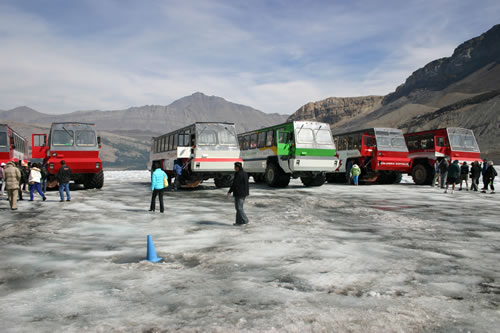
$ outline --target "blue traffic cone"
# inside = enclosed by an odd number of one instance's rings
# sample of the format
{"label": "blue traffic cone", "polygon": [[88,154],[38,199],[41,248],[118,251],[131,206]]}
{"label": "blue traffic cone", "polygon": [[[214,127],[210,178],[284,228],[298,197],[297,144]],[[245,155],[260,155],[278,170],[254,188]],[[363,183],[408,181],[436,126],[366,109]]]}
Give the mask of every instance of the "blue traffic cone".
{"label": "blue traffic cone", "polygon": [[147,238],[147,260],[155,263],[161,261],[162,259],[157,256],[153,241],[151,235],[148,235]]}

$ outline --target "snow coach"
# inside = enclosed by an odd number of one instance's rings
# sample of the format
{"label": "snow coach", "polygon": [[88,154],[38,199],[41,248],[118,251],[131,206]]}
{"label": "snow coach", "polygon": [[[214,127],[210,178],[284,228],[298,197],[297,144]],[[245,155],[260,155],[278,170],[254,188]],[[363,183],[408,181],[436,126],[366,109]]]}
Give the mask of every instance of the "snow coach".
{"label": "snow coach", "polygon": [[325,181],[325,174],[336,169],[338,165],[338,160],[335,156],[335,148],[329,124],[310,121],[294,121],[244,133],[238,135],[242,159],[245,164],[245,171],[253,178],[256,183],[265,182],[272,187],[287,187],[291,177],[296,178],[300,177],[302,182],[306,186],[321,186]]}
{"label": "snow coach", "polygon": [[370,128],[351,132],[339,134],[334,134],[334,139],[340,164],[334,172],[327,175],[328,182],[333,183],[350,183],[350,170],[353,164],[357,164],[361,169],[360,181],[367,183],[392,184],[397,184],[401,182],[402,177],[402,173],[407,172],[410,165],[410,161],[402,130],[391,128]]}
{"label": "snow coach", "polygon": [[26,161],[29,159],[28,148],[28,143],[27,139],[23,137],[6,124],[0,124],[0,163],[6,163],[16,159],[22,161],[22,160]]}
{"label": "snow coach", "polygon": [[183,170],[180,182],[182,188],[196,187],[205,180],[213,178],[217,188],[232,186],[235,162],[242,162],[238,145],[235,124],[223,122],[197,122],[193,124],[152,139],[150,154],[149,169],[156,162],[169,176],[170,180],[174,174],[173,169],[175,160],[182,164]]}
{"label": "snow coach", "polygon": [[63,123],[53,123],[50,130],[50,134],[32,134],[32,158],[41,158],[46,165],[49,173],[48,186],[53,187],[57,186],[56,176],[61,165],[60,163],[63,159],[72,171],[72,180],[78,184],[83,184],[86,189],[102,188],[104,183],[104,178],[102,161],[99,157],[99,151],[101,147],[101,139],[96,134],[95,124],[72,122],[67,122]]}
{"label": "snow coach", "polygon": [[480,151],[476,140],[472,130],[463,128],[443,128],[439,129],[404,134],[409,152],[409,156],[412,161],[409,172],[412,176],[414,183],[418,185],[431,184],[434,174],[434,165],[438,158],[445,158],[452,161],[459,160],[462,165],[464,161],[470,164],[474,161],[482,161],[480,158]]}

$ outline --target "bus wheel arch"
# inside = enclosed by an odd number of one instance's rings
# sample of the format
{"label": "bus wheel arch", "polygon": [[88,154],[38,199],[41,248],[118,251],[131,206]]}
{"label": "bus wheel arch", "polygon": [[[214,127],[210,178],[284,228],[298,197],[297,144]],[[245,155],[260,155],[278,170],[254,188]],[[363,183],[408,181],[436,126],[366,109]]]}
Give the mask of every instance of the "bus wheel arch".
{"label": "bus wheel arch", "polygon": [[430,184],[432,180],[431,178],[433,175],[432,169],[430,167],[427,161],[415,161],[411,172],[414,183],[418,185],[423,185]]}

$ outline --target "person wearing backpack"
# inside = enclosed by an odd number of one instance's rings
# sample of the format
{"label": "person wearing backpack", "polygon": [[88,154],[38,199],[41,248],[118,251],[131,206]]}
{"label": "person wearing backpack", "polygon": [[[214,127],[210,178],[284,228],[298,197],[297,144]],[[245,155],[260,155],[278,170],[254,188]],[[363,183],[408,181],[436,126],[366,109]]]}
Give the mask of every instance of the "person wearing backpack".
{"label": "person wearing backpack", "polygon": [[[486,184],[490,186],[491,190],[491,194],[493,194],[495,193],[494,184],[494,180],[497,175],[497,172],[495,168],[494,169],[493,161],[489,161],[488,164],[488,166],[485,175],[487,182]],[[487,189],[486,187],[486,189],[482,191],[482,193],[486,193]]]}
{"label": "person wearing backpack", "polygon": [[163,194],[165,189],[168,185],[168,176],[161,168],[157,163],[154,163],[153,168],[151,189],[152,193],[151,203],[149,211],[155,212],[155,206],[156,198],[158,195],[160,206],[160,213],[164,213],[164,209]]}

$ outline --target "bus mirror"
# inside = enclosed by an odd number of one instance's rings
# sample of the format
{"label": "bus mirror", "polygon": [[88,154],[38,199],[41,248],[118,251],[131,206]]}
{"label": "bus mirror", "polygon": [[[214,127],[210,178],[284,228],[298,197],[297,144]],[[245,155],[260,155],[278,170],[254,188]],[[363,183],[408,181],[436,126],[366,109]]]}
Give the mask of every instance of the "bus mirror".
{"label": "bus mirror", "polygon": [[97,142],[100,146],[101,144],[101,137],[99,136],[97,136]]}

